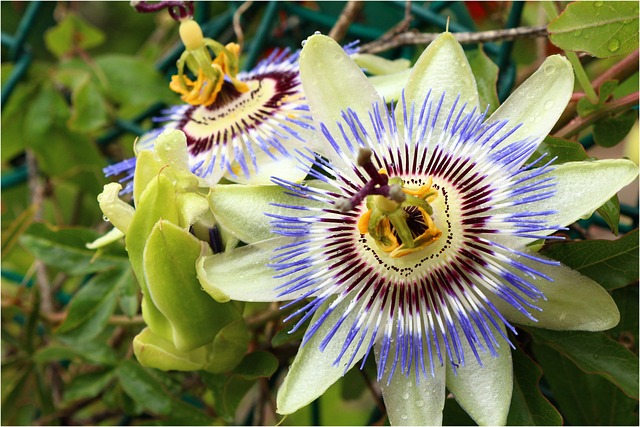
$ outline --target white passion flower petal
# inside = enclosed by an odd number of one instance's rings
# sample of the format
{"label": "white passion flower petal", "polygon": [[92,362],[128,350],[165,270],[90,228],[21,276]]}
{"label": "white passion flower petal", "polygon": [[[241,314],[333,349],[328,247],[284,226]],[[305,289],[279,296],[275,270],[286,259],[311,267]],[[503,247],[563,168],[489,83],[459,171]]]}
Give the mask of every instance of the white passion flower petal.
{"label": "white passion flower petal", "polygon": [[311,215],[319,203],[312,197],[301,198],[286,193],[284,189],[277,185],[247,185],[231,184],[214,186],[211,190],[208,197],[211,210],[217,222],[233,236],[246,243],[255,243],[274,237],[272,230],[272,221],[280,215],[289,212],[289,207],[295,205],[297,215],[302,217]]}
{"label": "white passion flower petal", "polygon": [[[484,353],[480,355],[481,365],[475,357],[470,357],[465,361],[465,365],[455,368],[448,364],[446,369],[447,387],[454,395],[457,401],[473,419],[479,425],[505,425],[510,407],[513,388],[513,370],[510,344],[500,336],[506,336],[506,329],[501,325],[502,332],[494,333],[497,338],[493,350],[494,354]],[[473,350],[465,340],[463,347],[466,354],[472,354]]]}
{"label": "white passion flower petal", "polygon": [[[601,331],[609,329],[618,324],[620,317],[618,309],[614,301],[605,289],[593,280],[563,265],[535,253],[537,259],[546,260],[548,264],[543,264],[524,257],[519,257],[518,261],[526,268],[534,268],[541,274],[549,278],[536,278],[531,281],[544,297],[534,303],[538,310],[530,310],[533,318],[524,314],[515,308],[513,304],[492,294],[488,295],[498,310],[509,321],[523,325],[555,330],[568,330]],[[524,252],[530,256],[534,254]]]}
{"label": "white passion flower petal", "polygon": [[[331,190],[324,193],[312,192],[310,186],[280,182],[285,189],[318,200],[319,207],[300,218],[294,205],[281,215],[274,231],[290,238],[292,243],[272,264],[283,276],[284,290],[293,294],[304,288],[309,292],[293,301],[303,305],[298,311],[313,313],[317,305],[330,295],[338,295],[353,304],[365,304],[359,322],[340,346],[357,340],[367,346],[367,334],[373,332],[380,344],[379,372],[396,364],[395,375],[430,376],[417,367],[430,365],[430,355],[435,352],[439,363],[456,364],[474,357],[478,350],[492,347],[498,326],[507,322],[485,294],[511,295],[522,290],[526,302],[539,300],[541,292],[527,281],[529,275],[536,275],[535,266],[512,272],[523,265],[513,260],[518,253],[493,243],[493,237],[516,229],[529,231],[540,227],[545,215],[493,218],[493,209],[498,202],[508,203],[514,198],[527,197],[527,191],[513,192],[509,190],[520,176],[520,170],[513,164],[530,155],[536,146],[526,141],[514,145],[512,154],[500,156],[490,155],[487,148],[495,142],[482,122],[483,114],[476,112],[456,116],[446,129],[434,119],[436,114],[450,115],[451,111],[425,113],[416,124],[418,138],[405,140],[393,121],[389,126],[374,109],[363,116],[346,116],[344,126],[358,128],[367,120],[379,138],[371,140],[355,134],[350,145],[369,147],[359,152],[358,167],[353,163],[346,168],[359,174],[357,180],[349,180],[341,167],[317,159],[315,167],[323,170]],[[402,339],[397,358],[390,346]],[[336,324],[334,319],[324,319],[328,329]],[[466,340],[472,349],[465,351],[462,342]],[[422,105],[432,102],[429,96]]]}
{"label": "white passion flower petal", "polygon": [[[358,66],[351,59],[339,44],[329,37],[322,35],[313,35],[306,40],[300,55],[300,73],[302,80],[302,85],[311,113],[316,124],[322,123],[326,128],[328,132],[335,136],[341,135],[343,131],[350,135],[354,132],[364,132],[372,138],[374,137],[373,128],[366,123],[362,129],[340,129],[337,123],[342,121],[342,116],[351,112],[362,115],[371,110],[372,106],[376,105],[381,114],[386,114],[386,108],[381,98]],[[356,156],[358,148],[343,144],[342,139],[336,137],[335,141],[339,144],[339,150],[334,150],[324,139],[322,145],[313,148],[329,159],[334,163],[348,164],[352,157]],[[336,154],[344,152],[345,158]]]}
{"label": "white passion flower petal", "polygon": [[[453,34],[447,32],[438,36],[423,52],[414,66],[404,91],[404,102],[396,104],[394,115],[399,129],[403,130],[405,121],[415,128],[423,112],[421,108],[428,95],[434,100],[433,108],[439,109],[442,113],[437,116],[438,127],[443,127],[449,112],[456,114],[462,106],[466,104],[466,112],[481,108],[475,79],[468,61],[461,46],[456,40]],[[452,109],[454,104],[458,105],[456,109]],[[407,119],[407,115],[414,119]]]}
{"label": "white passion flower petal", "polygon": [[[182,131],[186,136],[189,170],[212,186],[225,176],[233,180],[237,177],[247,182],[255,174],[260,173],[262,159],[275,159],[291,157],[296,147],[301,145],[306,147],[315,132],[300,80],[297,52],[276,49],[270,56],[262,61],[251,71],[238,73],[236,79],[248,87],[249,91],[239,92],[231,82],[226,80],[212,105],[198,105],[182,104],[163,111],[163,115],[153,120],[164,123],[163,127],[152,131],[140,138],[136,144],[136,152],[140,154],[153,148],[164,129],[174,129]],[[132,191],[131,181],[136,164],[135,159],[129,159],[104,169],[106,176],[125,174],[123,181],[129,181],[125,191]]]}
{"label": "white passion flower petal", "polygon": [[[424,368],[428,371],[426,377],[400,374],[383,377],[380,381],[380,386],[390,424],[394,426],[407,426],[416,425],[435,426],[442,425],[443,411],[445,403],[446,392],[445,388],[446,374],[446,367],[438,361]],[[384,350],[378,342],[374,347],[376,361],[381,364],[380,353]],[[397,347],[394,343],[390,348],[391,354],[396,354]],[[433,362],[437,357],[433,351],[430,358]],[[387,369],[391,369],[390,365]]]}
{"label": "white passion flower petal", "polygon": [[282,283],[269,265],[273,256],[274,251],[286,243],[284,237],[277,237],[272,239],[233,249],[229,251],[199,258],[196,263],[196,272],[203,289],[219,302],[227,302],[232,300],[256,302],[261,301],[276,301],[284,299],[279,294],[278,288]]}
{"label": "white passion flower petal", "polygon": [[[573,162],[554,166],[546,173],[515,185],[511,190],[516,193],[529,187],[528,195],[529,201],[524,198],[512,200],[512,204],[496,209],[497,215],[521,215],[533,212],[546,212],[546,223],[552,226],[533,235],[527,230],[515,230],[511,236],[507,234],[496,236],[495,241],[513,248],[520,249],[533,240],[549,234],[559,227],[564,227],[582,218],[587,218],[621,189],[633,181],[638,176],[638,168],[632,161],[624,159],[610,159],[606,160]],[[535,169],[522,175],[535,174]]]}
{"label": "white passion flower petal", "polygon": [[[362,341],[353,340],[352,332],[360,317],[363,303],[353,305],[348,299],[327,297],[314,300],[314,310],[305,313],[297,322],[293,330],[299,328],[305,320],[313,315],[302,344],[277,395],[277,412],[284,415],[290,414],[307,405],[320,396],[362,358],[370,347],[369,341],[362,346]],[[302,314],[303,310],[299,310],[290,316]],[[346,353],[347,357],[342,357]]]}
{"label": "white passion flower petal", "polygon": [[[499,123],[505,120],[509,122],[510,127],[501,130],[499,134],[507,137],[493,150],[500,150],[515,142],[528,138],[541,140],[548,135],[569,102],[574,86],[574,75],[572,66],[567,59],[559,55],[555,55],[547,58],[536,72],[518,87],[508,98],[491,116],[486,124]],[[516,124],[522,124],[519,128],[510,133]]]}

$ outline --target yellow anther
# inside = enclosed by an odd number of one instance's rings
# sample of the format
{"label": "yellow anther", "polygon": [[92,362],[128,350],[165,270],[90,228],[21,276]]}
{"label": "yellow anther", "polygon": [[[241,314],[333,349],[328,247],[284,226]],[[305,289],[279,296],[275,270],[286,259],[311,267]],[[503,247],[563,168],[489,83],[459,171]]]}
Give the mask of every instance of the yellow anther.
{"label": "yellow anther", "polygon": [[413,189],[403,188],[403,192],[408,195],[414,196],[425,200],[430,203],[437,197],[437,192],[431,188],[433,181],[431,177],[429,177],[428,182],[417,189]]}
{"label": "yellow anther", "polygon": [[[439,192],[432,188],[433,181],[430,177],[428,182],[416,189],[401,188],[403,192],[409,196],[413,196],[414,200],[408,200],[401,204],[381,195],[369,196],[367,204],[370,208],[359,217],[357,224],[358,231],[362,234],[369,234],[374,240],[378,248],[393,258],[399,258],[422,250],[436,241],[442,236],[442,232],[437,228],[431,216],[426,209],[432,210],[428,204],[437,198]],[[417,230],[411,230],[403,219],[398,221],[398,214],[407,215],[409,206],[417,209],[426,228],[418,235],[406,243],[404,239],[416,234]],[[384,217],[376,224],[371,224],[371,219],[375,210],[377,218]],[[387,175],[386,171],[383,169],[378,173]],[[401,240],[396,236],[405,236]],[[416,202],[415,197],[421,200]],[[399,229],[394,227],[405,227]],[[399,209],[404,210],[399,213]]]}
{"label": "yellow anther", "polygon": [[368,231],[369,222],[371,215],[372,211],[371,210],[367,210],[364,214],[360,216],[357,223],[358,231],[362,234],[366,234]]}
{"label": "yellow anther", "polygon": [[[193,105],[202,105],[207,106],[214,103],[218,94],[222,89],[225,78],[229,80],[239,92],[246,92],[250,89],[245,83],[237,79],[238,68],[240,53],[240,46],[234,43],[230,43],[225,46],[209,38],[204,38],[202,31],[198,23],[191,19],[181,21],[179,31],[181,39],[185,46],[185,50],[178,61],[178,74],[173,76],[170,85],[172,90],[182,95],[183,100]],[[198,78],[194,82],[183,73],[185,65]],[[212,61],[210,50],[216,56]]]}

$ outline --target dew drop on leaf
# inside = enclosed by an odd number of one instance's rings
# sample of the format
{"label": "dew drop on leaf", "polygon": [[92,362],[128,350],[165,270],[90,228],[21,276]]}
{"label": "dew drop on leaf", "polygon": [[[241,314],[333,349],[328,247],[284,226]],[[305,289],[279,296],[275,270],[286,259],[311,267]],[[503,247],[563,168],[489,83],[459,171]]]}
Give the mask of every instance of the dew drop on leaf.
{"label": "dew drop on leaf", "polygon": [[609,51],[614,52],[616,52],[620,47],[620,42],[618,39],[614,38],[609,41],[608,46]]}
{"label": "dew drop on leaf", "polygon": [[553,65],[548,64],[550,65],[544,65],[544,73],[548,76],[552,75],[556,71],[556,67]]}

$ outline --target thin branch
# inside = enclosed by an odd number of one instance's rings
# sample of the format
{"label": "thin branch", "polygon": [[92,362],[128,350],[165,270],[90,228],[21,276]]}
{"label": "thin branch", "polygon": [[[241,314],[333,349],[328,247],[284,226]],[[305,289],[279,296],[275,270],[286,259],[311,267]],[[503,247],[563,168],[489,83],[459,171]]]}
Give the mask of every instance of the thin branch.
{"label": "thin branch", "polygon": [[339,41],[345,36],[350,26],[355,20],[362,9],[364,5],[364,1],[350,0],[347,3],[337,21],[329,33],[329,37],[333,38],[334,40]]}
{"label": "thin branch", "polygon": [[[605,71],[599,76],[594,79],[592,83],[593,87],[598,91],[604,82],[611,80],[617,80],[621,82],[625,80],[635,73],[638,69],[639,51],[637,50],[626,57]],[[567,125],[568,122],[573,119],[576,113],[577,106],[577,102],[586,95],[582,92],[577,92],[572,95],[571,101],[554,127],[554,131],[562,128]]]}
{"label": "thin branch", "polygon": [[639,70],[638,69],[639,51],[638,49],[608,69],[599,76],[593,80],[592,84],[595,88],[599,88],[603,83],[609,80],[617,80],[621,81],[625,80]]}
{"label": "thin branch", "polygon": [[235,12],[233,16],[233,26],[234,32],[236,36],[237,42],[242,50],[244,43],[244,34],[241,26],[240,19],[243,13],[247,11],[249,7],[253,4],[253,0],[247,1],[242,4]]}
{"label": "thin branch", "polygon": [[[546,26],[537,26],[535,27],[520,27],[508,29],[494,30],[479,32],[467,32],[453,33],[458,43],[465,44],[480,43],[494,41],[505,41],[525,38],[546,37],[548,34]],[[420,33],[416,31],[408,31],[402,33],[389,36],[384,36],[377,40],[364,45],[360,49],[360,53],[377,53],[401,46],[408,45],[426,44],[431,42],[442,33]]]}
{"label": "thin branch", "polygon": [[[26,150],[26,156],[28,175],[28,182],[32,204],[35,208],[34,220],[38,221],[42,219],[42,211],[44,196],[44,186],[38,174],[38,166],[35,154],[30,150]],[[46,266],[41,260],[36,259],[34,262],[36,274],[36,280],[38,289],[40,293],[40,308],[43,313],[51,313],[54,309],[51,289],[51,285],[48,278]]]}
{"label": "thin branch", "polygon": [[[131,317],[124,315],[113,315],[108,319],[108,324],[116,326],[135,326],[144,324],[144,320],[142,316],[138,315]],[[53,325],[57,325],[62,323],[66,319],[68,312],[54,312],[46,313],[41,310],[40,317],[45,321]],[[23,311],[28,315],[32,311],[31,307],[24,306],[18,301],[16,301],[3,295],[1,306],[3,309],[11,307],[15,307]]]}
{"label": "thin branch", "polygon": [[638,104],[639,98],[639,92],[633,93],[605,104],[603,108],[584,117],[577,117],[553,135],[553,136],[561,138],[568,138],[576,135],[599,120],[609,115],[624,111]]}

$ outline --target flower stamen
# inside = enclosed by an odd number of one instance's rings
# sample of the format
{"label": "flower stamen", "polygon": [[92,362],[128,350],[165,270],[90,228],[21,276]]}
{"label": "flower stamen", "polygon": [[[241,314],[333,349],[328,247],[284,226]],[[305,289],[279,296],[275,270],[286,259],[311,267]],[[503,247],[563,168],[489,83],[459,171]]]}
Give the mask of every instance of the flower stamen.
{"label": "flower stamen", "polygon": [[430,204],[436,199],[438,192],[432,188],[432,178],[425,184],[416,189],[405,188],[402,179],[398,177],[389,178],[385,170],[377,171],[371,160],[371,149],[361,148],[358,154],[358,166],[362,167],[372,179],[365,186],[350,199],[340,199],[336,205],[343,212],[351,210],[357,206],[366,198],[367,211],[362,214],[358,220],[357,227],[361,234],[369,234],[375,241],[379,248],[393,258],[398,258],[421,250],[435,242],[442,236],[442,232],[437,228],[432,218],[433,210]]}
{"label": "flower stamen", "polygon": [[[207,106],[213,104],[222,88],[224,80],[229,79],[237,91],[243,93],[248,91],[249,87],[243,82],[236,78],[239,68],[240,46],[234,43],[230,43],[225,46],[216,41],[209,38],[205,38],[198,23],[191,18],[181,20],[179,32],[182,41],[185,46],[185,50],[177,62],[178,74],[173,76],[169,86],[172,90],[182,95],[182,99],[192,105],[202,105]],[[184,73],[185,64],[196,78],[195,82],[188,78]],[[211,59],[210,49],[216,56],[215,60]]]}

